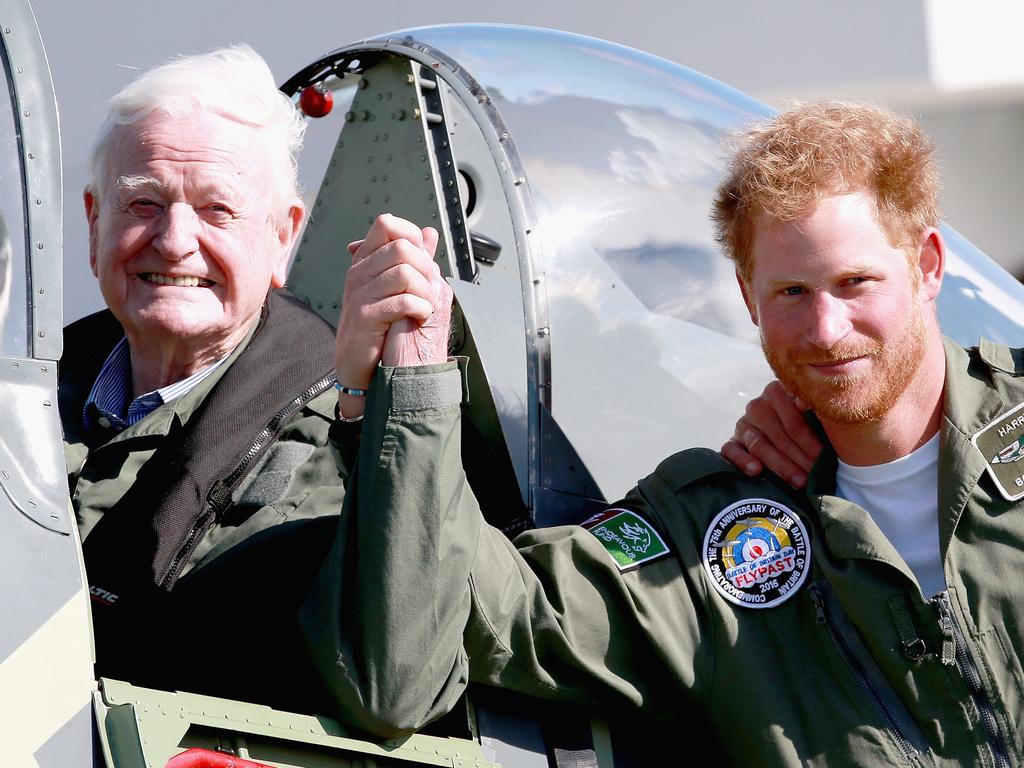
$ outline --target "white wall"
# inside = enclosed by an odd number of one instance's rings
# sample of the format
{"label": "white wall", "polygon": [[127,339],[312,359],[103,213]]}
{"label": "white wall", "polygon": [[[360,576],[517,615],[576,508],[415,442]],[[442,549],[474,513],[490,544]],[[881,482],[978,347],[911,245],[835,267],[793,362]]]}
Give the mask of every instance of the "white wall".
{"label": "white wall", "polygon": [[[99,124],[103,102],[129,80],[135,70],[151,66],[176,53],[197,52],[235,41],[246,41],[263,54],[281,81],[320,54],[357,39],[398,28],[459,21],[509,22],[553,27],[595,36],[644,49],[699,70],[777,105],[785,97],[821,94],[854,96],[903,104],[934,93],[936,72],[946,83],[962,89],[997,80],[1004,62],[1024,63],[1014,44],[1024,7],[1012,17],[997,12],[998,0],[979,0],[971,4],[937,0],[861,0],[853,4],[813,0],[685,0],[673,3],[645,0],[596,5],[590,0],[519,0],[512,4],[480,0],[395,0],[385,3],[342,3],[335,0],[308,0],[302,3],[232,2],[225,0],[176,0],[172,3],[111,0],[66,3],[59,0],[35,0],[35,10],[48,53],[60,105],[65,163],[65,304],[67,321],[101,305],[85,261],[86,232],[80,201],[88,145]],[[950,170],[947,209],[952,222],[976,239],[998,257],[1011,258],[1015,254],[1009,236],[998,232],[1003,209],[1018,196],[1014,185],[1019,117],[1011,110],[989,116],[984,163],[978,150],[978,125],[949,116],[931,121]],[[984,183],[970,177],[971,166],[1001,179],[995,206]],[[303,176],[304,185],[314,188],[320,179],[313,174]]]}

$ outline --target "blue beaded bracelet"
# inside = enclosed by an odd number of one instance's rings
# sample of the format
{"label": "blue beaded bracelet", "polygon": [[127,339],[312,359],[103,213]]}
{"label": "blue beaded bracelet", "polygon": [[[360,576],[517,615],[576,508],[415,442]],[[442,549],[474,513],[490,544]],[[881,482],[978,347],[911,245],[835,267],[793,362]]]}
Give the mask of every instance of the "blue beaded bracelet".
{"label": "blue beaded bracelet", "polygon": [[368,390],[364,389],[346,387],[339,382],[335,382],[335,389],[343,394],[363,397],[368,394]]}

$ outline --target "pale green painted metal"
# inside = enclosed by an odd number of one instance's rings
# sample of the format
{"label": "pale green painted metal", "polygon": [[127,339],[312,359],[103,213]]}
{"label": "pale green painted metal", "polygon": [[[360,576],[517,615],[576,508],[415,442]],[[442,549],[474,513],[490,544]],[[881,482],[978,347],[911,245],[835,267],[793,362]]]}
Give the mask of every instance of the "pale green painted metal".
{"label": "pale green painted metal", "polygon": [[69,502],[58,410],[56,362],[62,349],[62,210],[60,149],[56,104],[48,66],[33,13],[27,0],[1,0],[0,5],[0,35],[16,141],[3,149],[17,155],[6,167],[19,167],[21,178],[6,178],[9,194],[21,197],[21,212],[6,221],[11,238],[24,246],[24,290],[10,310],[24,313],[27,336],[25,348],[0,359],[0,419],[5,427],[0,445],[0,517],[4,533],[0,547],[0,581],[11,588],[0,633],[0,676],[12,685],[29,687],[5,692],[9,706],[5,708],[5,765],[92,766],[92,738],[89,707],[93,690],[91,633],[84,567]]}
{"label": "pale green painted metal", "polygon": [[[362,236],[376,214],[389,211],[438,228],[443,235],[437,258],[445,274],[462,277],[453,281],[460,312],[456,313],[453,343],[458,354],[469,354],[471,387],[470,417],[493,451],[509,454],[523,504],[529,504],[529,451],[527,430],[529,353],[524,332],[524,290],[535,291],[537,280],[523,280],[519,250],[525,237],[509,201],[518,202],[522,178],[491,144],[507,149],[510,141],[481,111],[481,95],[472,93],[443,60],[403,46],[387,52],[362,50],[359,43],[352,48],[348,61],[358,60],[363,76],[327,171],[288,281],[291,289],[331,322],[336,322],[349,256],[339,245]],[[393,118],[391,107],[383,116],[377,104],[393,105],[398,93],[407,93],[411,75],[415,75],[418,92],[401,98],[415,99],[423,117],[431,121],[406,121],[387,137],[392,145],[400,134],[408,144],[428,149],[412,160],[429,165],[431,180],[417,172],[381,173],[379,149],[384,136],[379,121]],[[493,264],[475,262],[468,230],[496,239],[503,247],[501,257]],[[469,178],[475,205],[467,213],[457,175]],[[463,325],[461,311],[473,319],[468,328]]]}
{"label": "pale green painted metal", "polygon": [[[465,68],[439,50],[401,33],[354,43],[334,51],[329,58],[335,61],[358,59],[363,63],[368,57],[399,56],[435,72],[447,95],[446,120],[460,141],[453,151],[460,170],[470,170],[462,140],[467,127],[474,143],[481,138],[487,155],[473,151],[470,161],[484,174],[476,179],[486,185],[488,204],[503,209],[500,214],[493,210],[486,216],[487,220],[508,219],[498,226],[507,234],[484,232],[500,239],[504,246],[502,260],[493,272],[508,272],[507,261],[516,258],[519,286],[498,299],[509,312],[514,303],[522,307],[523,318],[525,338],[510,345],[510,354],[517,356],[524,346],[526,351],[526,393],[524,402],[515,392],[509,401],[501,404],[503,420],[524,420],[526,433],[520,438],[523,428],[509,432],[517,435],[508,447],[527,509],[535,509],[534,492],[540,481],[540,407],[550,407],[550,345],[547,314],[547,287],[540,242],[530,236],[537,221],[530,185],[513,140],[488,95]],[[476,303],[472,284],[457,281],[454,286],[460,306]],[[485,218],[477,213],[467,222],[474,231],[482,231],[474,218]],[[491,325],[502,333],[505,311]],[[488,268],[480,265],[480,283],[487,285]],[[473,317],[474,335],[483,330],[479,321]],[[510,415],[509,408],[522,409],[526,416]],[[521,445],[524,440],[526,457],[524,464]],[[514,375],[519,372],[505,371],[497,374]],[[488,373],[497,373],[491,365]],[[491,299],[484,296],[481,304]]]}
{"label": "pale green painted metal", "polygon": [[410,765],[443,766],[450,768],[500,768],[499,764],[487,760],[479,743],[469,740],[419,735],[378,743],[352,738],[338,722],[327,718],[281,712],[268,707],[185,693],[172,693],[135,687],[123,682],[103,679],[95,704],[102,750],[111,765],[117,768],[160,768],[173,756],[191,747],[228,750],[236,756],[285,768],[337,768]]}
{"label": "pale green painted metal", "polygon": [[311,213],[287,281],[290,289],[333,325],[337,322],[350,256],[345,245],[364,236],[377,215],[387,212],[437,228],[441,237],[435,257],[446,277],[457,273],[451,258],[451,239],[447,218],[439,201],[441,193],[437,161],[427,127],[427,113],[417,79],[418,65],[404,58],[384,57],[362,76]]}

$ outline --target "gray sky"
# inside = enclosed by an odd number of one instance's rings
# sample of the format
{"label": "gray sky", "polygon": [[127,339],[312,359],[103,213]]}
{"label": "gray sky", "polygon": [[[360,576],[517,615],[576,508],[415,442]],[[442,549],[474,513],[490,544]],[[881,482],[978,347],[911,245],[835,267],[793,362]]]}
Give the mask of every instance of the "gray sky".
{"label": "gray sky", "polygon": [[[597,6],[585,0],[520,0],[516,3],[488,3],[466,0],[359,4],[308,0],[302,3],[230,3],[223,0],[176,0],[172,3],[89,0],[75,3],[36,0],[34,9],[48,55],[60,109],[65,185],[65,322],[100,307],[100,296],[87,269],[85,224],[81,201],[88,147],[100,123],[104,102],[139,71],[176,54],[200,52],[232,42],[247,42],[265,57],[280,82],[321,54],[362,38],[405,27],[464,21],[519,23],[550,27],[596,36],[646,50],[692,67],[748,92],[777,92],[795,79],[830,82],[852,77],[850,64],[859,62],[858,73],[889,66],[911,73],[924,62],[921,40],[902,39],[899,45],[886,46],[878,34],[877,17],[920,14],[920,2],[892,4],[885,0],[867,0],[848,10],[809,0],[779,0],[767,14],[762,0],[736,0],[723,4],[691,0],[671,4],[655,0],[641,0]],[[301,178],[306,189],[316,189],[320,172],[306,163]],[[809,25],[843,29],[842,36],[806,35]],[[865,40],[885,49],[885,57],[866,55]]]}

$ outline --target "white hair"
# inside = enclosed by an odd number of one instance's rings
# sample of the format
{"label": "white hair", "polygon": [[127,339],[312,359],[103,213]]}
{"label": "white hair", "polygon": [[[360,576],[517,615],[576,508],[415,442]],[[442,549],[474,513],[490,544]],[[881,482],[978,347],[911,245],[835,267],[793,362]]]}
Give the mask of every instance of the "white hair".
{"label": "white hair", "polygon": [[90,190],[101,197],[108,149],[117,126],[136,123],[157,110],[172,118],[184,117],[199,112],[215,113],[258,130],[266,140],[270,162],[277,166],[272,174],[280,199],[286,202],[298,197],[297,157],[302,145],[306,123],[289,98],[280,92],[266,62],[248,45],[238,44],[201,54],[177,57],[138,76],[109,101],[107,114],[92,150]]}

